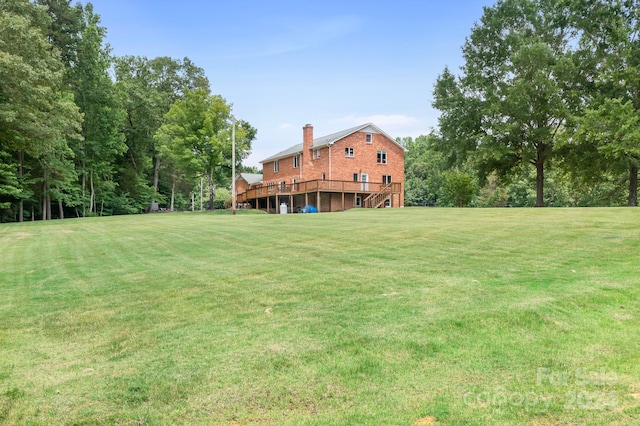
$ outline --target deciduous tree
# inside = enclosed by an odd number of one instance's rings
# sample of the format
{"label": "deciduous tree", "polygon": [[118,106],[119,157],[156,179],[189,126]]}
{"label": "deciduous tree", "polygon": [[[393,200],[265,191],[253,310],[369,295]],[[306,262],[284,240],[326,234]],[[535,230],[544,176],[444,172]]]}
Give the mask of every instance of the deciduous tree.
{"label": "deciduous tree", "polygon": [[[163,147],[162,151],[176,163],[176,168],[186,171],[194,180],[198,174],[207,177],[209,189],[209,209],[214,210],[215,189],[225,175],[224,171],[230,168],[232,154],[231,127],[232,123],[231,107],[220,95],[209,95],[204,89],[197,89],[186,93],[183,99],[177,100],[165,117],[165,122],[156,134],[156,139]],[[255,136],[255,130],[245,121],[236,131],[236,148],[240,159],[249,151],[251,142]]]}
{"label": "deciduous tree", "polygon": [[434,106],[442,111],[441,130],[443,138],[451,145],[449,152],[470,153],[482,178],[494,170],[502,176],[516,173],[521,165],[528,164],[536,168],[536,206],[544,206],[544,170],[554,155],[554,146],[574,104],[572,78],[577,71],[570,50],[572,28],[567,21],[565,10],[558,1],[550,0],[500,0],[494,6],[486,8],[480,21],[473,29],[463,48],[465,63],[462,76],[457,80],[446,68],[436,83]]}

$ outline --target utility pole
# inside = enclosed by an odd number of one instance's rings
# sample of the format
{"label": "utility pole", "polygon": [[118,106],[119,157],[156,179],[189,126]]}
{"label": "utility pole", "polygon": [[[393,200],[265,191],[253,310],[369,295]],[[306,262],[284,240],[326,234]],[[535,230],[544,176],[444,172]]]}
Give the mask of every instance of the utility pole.
{"label": "utility pole", "polygon": [[236,168],[235,170],[236,163],[235,156],[236,158],[235,151],[235,130],[236,122],[235,118],[232,118],[232,214],[235,215],[236,213]]}

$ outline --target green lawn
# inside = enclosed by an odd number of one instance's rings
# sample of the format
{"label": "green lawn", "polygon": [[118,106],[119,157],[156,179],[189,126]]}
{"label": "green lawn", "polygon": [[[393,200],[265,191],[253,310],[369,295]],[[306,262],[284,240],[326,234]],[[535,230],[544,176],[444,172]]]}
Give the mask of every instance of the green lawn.
{"label": "green lawn", "polygon": [[230,424],[341,425],[506,424],[637,424],[640,412],[640,209],[414,209],[406,208],[306,215],[220,214],[163,214],[0,225],[0,424]]}

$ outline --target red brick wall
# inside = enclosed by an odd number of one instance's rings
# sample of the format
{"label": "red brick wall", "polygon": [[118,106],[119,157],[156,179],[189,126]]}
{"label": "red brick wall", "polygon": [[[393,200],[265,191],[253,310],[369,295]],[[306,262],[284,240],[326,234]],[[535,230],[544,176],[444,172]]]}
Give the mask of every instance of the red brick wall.
{"label": "red brick wall", "polygon": [[[293,169],[293,156],[279,160],[279,171],[274,173],[274,162],[263,163],[263,182],[265,186],[272,181],[276,185],[283,180],[288,184],[292,183],[292,178],[302,181],[321,179],[324,172],[327,180],[336,180],[353,181],[353,175],[357,172],[359,181],[363,173],[367,173],[369,182],[381,183],[383,175],[392,175],[392,182],[402,182],[402,191],[400,196],[394,196],[392,203],[393,207],[404,206],[404,150],[381,134],[372,133],[372,144],[367,144],[366,139],[366,132],[357,132],[338,141],[329,147],[322,148],[320,158],[314,160],[312,150],[304,149],[299,164],[299,168]],[[387,164],[378,164],[377,158],[378,149],[387,152]],[[335,209],[336,203],[333,199],[331,201],[327,200],[327,210],[330,204],[332,212],[341,209],[341,198],[339,209]],[[345,157],[345,147],[352,147],[354,151],[354,157]],[[306,133],[313,130],[305,128]],[[352,199],[349,206],[353,206]]]}
{"label": "red brick wall", "polygon": [[236,181],[236,194],[241,194],[245,193],[250,186],[244,179],[240,179]]}
{"label": "red brick wall", "polygon": [[329,164],[329,147],[320,148],[320,158],[313,159],[313,150],[306,150],[303,154],[307,159],[304,164],[303,173],[303,180],[322,180],[322,173],[325,173],[326,180],[329,180],[328,166]]}
{"label": "red brick wall", "polygon": [[[402,182],[402,191],[400,200],[394,200],[394,208],[404,204],[404,150],[399,146],[382,135],[372,133],[372,144],[366,144],[366,132],[358,132],[338,141],[331,147],[331,176],[327,179],[352,181],[355,172],[360,180],[363,173],[368,174],[369,182],[381,183],[383,174],[392,176],[392,182]],[[377,156],[378,149],[387,152],[387,164],[378,164]],[[345,147],[354,147],[354,157],[345,157]]]}
{"label": "red brick wall", "polygon": [[[353,180],[353,174],[358,172],[359,178],[362,173],[368,173],[370,182],[382,182],[382,175],[391,175],[394,182],[404,182],[404,150],[396,144],[390,141],[381,134],[372,134],[373,143],[367,145],[364,132],[357,132],[338,141],[331,147],[331,174],[327,179],[336,180]],[[377,150],[387,151],[387,164],[381,164],[377,163]],[[345,147],[354,147],[354,157],[345,157]]]}
{"label": "red brick wall", "polygon": [[302,162],[299,163],[298,168],[293,167],[294,163],[293,156],[280,159],[279,162],[279,171],[274,173],[274,161],[263,163],[263,185],[265,186],[269,183],[277,184],[282,181],[286,181],[287,184],[291,184],[294,177],[299,181],[304,180],[300,178],[301,172],[301,166]]}

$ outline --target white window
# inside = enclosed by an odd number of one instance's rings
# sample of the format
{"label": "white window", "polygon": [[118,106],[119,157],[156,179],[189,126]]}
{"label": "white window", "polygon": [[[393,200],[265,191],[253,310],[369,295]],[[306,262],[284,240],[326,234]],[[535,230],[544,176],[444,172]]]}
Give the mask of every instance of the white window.
{"label": "white window", "polygon": [[392,176],[390,175],[382,175],[382,183],[386,185],[391,183],[392,181]]}
{"label": "white window", "polygon": [[361,207],[362,205],[362,197],[360,196],[356,196],[355,203],[356,207]]}
{"label": "white window", "polygon": [[286,189],[286,181],[282,181],[280,182],[279,183],[279,190],[281,191],[285,191]]}
{"label": "white window", "polygon": [[279,170],[279,160],[275,160],[274,163],[274,172],[278,172]]}
{"label": "white window", "polygon": [[345,157],[354,157],[354,148],[352,147],[345,147]]}
{"label": "white window", "polygon": [[321,156],[321,151],[320,149],[316,149],[312,151],[312,158],[315,159],[319,159]]}
{"label": "white window", "polygon": [[366,143],[368,144],[372,144],[372,134],[366,134]]}
{"label": "white window", "polygon": [[298,157],[297,155],[293,157],[293,168],[298,168],[299,166],[299,155]]}
{"label": "white window", "polygon": [[275,186],[273,182],[271,182],[267,184],[268,192],[273,192]]}
{"label": "white window", "polygon": [[387,164],[387,153],[388,152],[379,150],[378,152],[377,150],[377,163],[380,164]]}

